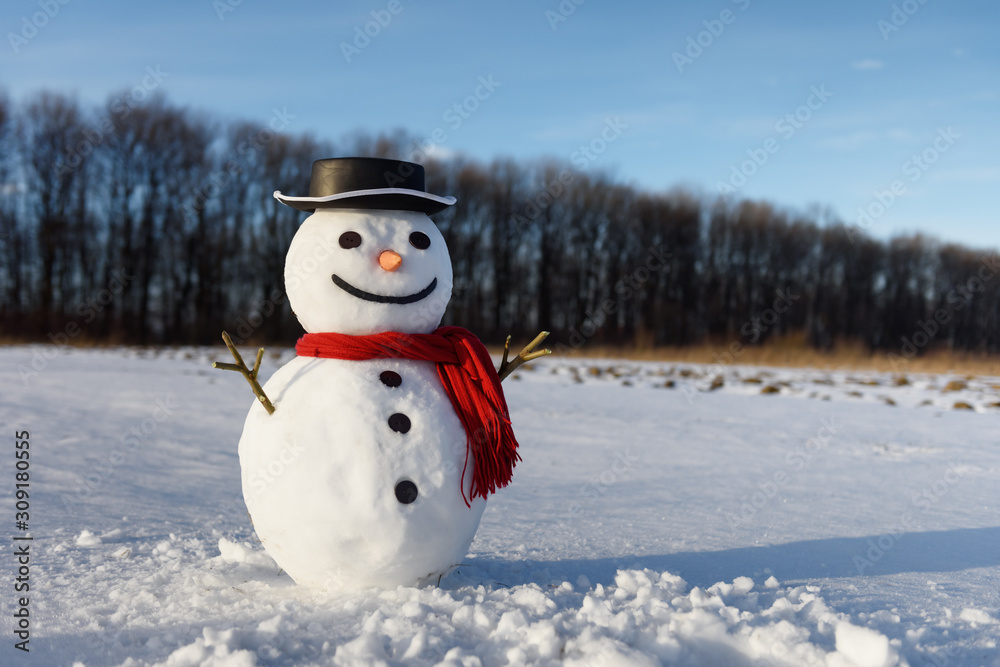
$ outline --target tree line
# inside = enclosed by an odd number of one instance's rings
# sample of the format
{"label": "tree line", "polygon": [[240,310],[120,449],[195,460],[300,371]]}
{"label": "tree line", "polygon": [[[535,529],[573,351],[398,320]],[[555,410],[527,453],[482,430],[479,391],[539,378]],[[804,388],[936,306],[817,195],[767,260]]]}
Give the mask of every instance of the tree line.
{"label": "tree line", "polygon": [[400,131],[374,135],[356,131],[334,141],[288,132],[280,111],[265,123],[222,121],[206,113],[173,105],[163,95],[123,105],[121,95],[97,108],[85,108],[72,97],[47,91],[18,104],[0,96],[0,322],[4,340],[76,341],[147,344],[216,344],[223,329],[242,341],[292,343],[301,332],[284,296],[282,275],[286,248],[304,215],[273,200],[271,192],[305,193],[313,159],[345,155],[408,159],[425,164],[430,192],[457,196],[458,204],[434,216],[449,245],[456,282],[445,322],[463,325],[490,342],[533,336],[539,329],[552,330],[554,344],[574,349],[591,343],[616,345],[759,344],[776,335],[802,332],[811,345],[824,351],[846,341],[909,357],[935,347],[995,353],[1000,347],[1000,270],[996,254],[911,234],[880,242],[818,207],[792,212],[765,201],[710,197],[682,189],[649,192],[563,160],[476,159],[427,155],[419,138]]}

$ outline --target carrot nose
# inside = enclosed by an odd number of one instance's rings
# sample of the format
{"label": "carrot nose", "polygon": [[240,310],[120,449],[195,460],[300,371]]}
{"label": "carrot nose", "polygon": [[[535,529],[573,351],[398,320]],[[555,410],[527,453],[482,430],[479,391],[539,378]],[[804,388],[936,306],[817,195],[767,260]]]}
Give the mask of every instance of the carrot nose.
{"label": "carrot nose", "polygon": [[380,266],[385,270],[391,272],[396,270],[400,267],[402,260],[401,256],[393,250],[386,250],[381,253],[378,258]]}

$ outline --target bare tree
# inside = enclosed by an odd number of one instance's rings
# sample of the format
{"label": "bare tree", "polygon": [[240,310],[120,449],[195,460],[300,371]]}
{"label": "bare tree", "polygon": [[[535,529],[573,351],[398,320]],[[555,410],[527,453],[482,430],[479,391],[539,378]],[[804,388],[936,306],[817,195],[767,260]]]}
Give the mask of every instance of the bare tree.
{"label": "bare tree", "polygon": [[[453,256],[454,290],[444,321],[468,326],[490,342],[551,329],[556,344],[684,345],[703,341],[759,343],[781,334],[803,332],[814,347],[829,351],[842,342],[860,341],[873,350],[894,351],[904,346],[997,352],[1000,348],[1000,281],[981,277],[990,253],[913,235],[882,242],[845,227],[825,210],[789,211],[765,201],[709,199],[682,189],[652,193],[619,182],[604,173],[576,171],[565,161],[497,159],[489,163],[440,153],[401,129],[379,134],[352,132],[334,144],[305,134],[279,133],[260,123],[225,123],[154,96],[141,104],[122,105],[120,94],[95,111],[83,110],[72,97],[42,92],[17,109],[0,95],[0,323],[6,336],[56,340],[73,323],[82,324],[88,338],[141,343],[214,343],[223,328],[240,338],[290,343],[301,333],[283,291],[283,258],[304,214],[276,203],[272,191],[303,192],[314,159],[342,155],[415,159],[426,165],[428,190],[456,195],[458,204],[434,216]],[[795,297],[779,317],[769,313],[781,292]]]}

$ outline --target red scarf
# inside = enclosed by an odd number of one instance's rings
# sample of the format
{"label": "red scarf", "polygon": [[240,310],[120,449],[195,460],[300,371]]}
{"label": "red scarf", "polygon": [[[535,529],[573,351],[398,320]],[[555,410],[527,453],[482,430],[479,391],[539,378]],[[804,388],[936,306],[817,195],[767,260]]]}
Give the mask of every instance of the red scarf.
{"label": "red scarf", "polygon": [[[351,335],[336,333],[307,333],[299,339],[295,349],[299,356],[353,360],[366,360],[380,358],[397,358],[435,362],[440,380],[467,434],[466,467],[470,450],[475,457],[471,495],[484,497],[509,484],[514,466],[520,459],[500,381],[486,347],[470,332],[462,327],[444,326],[429,334],[415,334],[388,332],[369,335]],[[469,502],[464,493],[464,467],[459,488],[468,507]]]}

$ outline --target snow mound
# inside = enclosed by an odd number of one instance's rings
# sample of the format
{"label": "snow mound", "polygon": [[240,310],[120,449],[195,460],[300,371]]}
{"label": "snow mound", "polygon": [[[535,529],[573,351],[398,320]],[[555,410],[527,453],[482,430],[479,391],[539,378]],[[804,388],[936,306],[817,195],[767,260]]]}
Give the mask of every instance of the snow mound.
{"label": "snow mound", "polygon": [[961,611],[959,618],[969,623],[981,625],[988,625],[996,623],[998,622],[986,612],[982,610],[973,608],[966,608]]}
{"label": "snow mound", "polygon": [[[784,585],[771,575],[760,585],[747,575],[701,588],[668,571],[649,569],[620,569],[603,583],[579,576],[573,582],[526,576],[520,560],[468,564],[440,587],[323,591],[293,585],[261,548],[223,537],[217,538],[219,556],[211,557],[214,542],[185,534],[139,539],[129,565],[98,568],[80,577],[94,593],[76,598],[80,608],[65,620],[68,636],[80,638],[61,649],[63,655],[101,656],[101,664],[168,667],[251,667],[264,664],[407,665],[612,665],[881,667],[906,664],[898,655],[899,640],[851,622],[849,617],[831,608],[814,585]],[[963,615],[979,623],[991,617],[969,610]]]}
{"label": "snow mound", "polygon": [[237,543],[229,540],[224,537],[219,539],[218,546],[220,553],[219,559],[224,563],[245,564],[257,566],[273,566],[273,560],[268,557],[265,553],[259,550],[255,550],[247,543]]}
{"label": "snow mound", "polygon": [[870,629],[853,625],[845,620],[837,624],[835,634],[837,651],[849,660],[845,665],[855,664],[859,667],[884,667],[897,663],[897,657],[891,648],[886,637]]}
{"label": "snow mound", "polygon": [[258,664],[255,654],[248,650],[236,648],[235,630],[217,631],[205,627],[203,636],[192,643],[176,650],[162,663],[157,663],[157,667],[253,667]]}
{"label": "snow mound", "polygon": [[495,589],[464,587],[449,592],[438,589],[399,589],[381,594],[375,604],[368,605],[356,636],[336,648],[335,664],[383,664],[401,660],[407,664],[432,664],[441,659],[452,665],[506,664],[546,664],[556,660],[568,665],[825,665],[877,667],[901,663],[887,638],[876,631],[853,625],[830,609],[812,586],[755,592],[752,580],[741,576],[731,583],[720,582],[705,590],[689,586],[675,574],[645,570],[618,570],[614,584],[577,592],[568,582],[545,589],[534,583]]}
{"label": "snow mound", "polygon": [[77,546],[84,547],[96,546],[102,544],[102,539],[89,530],[84,529],[76,538],[75,543]]}

